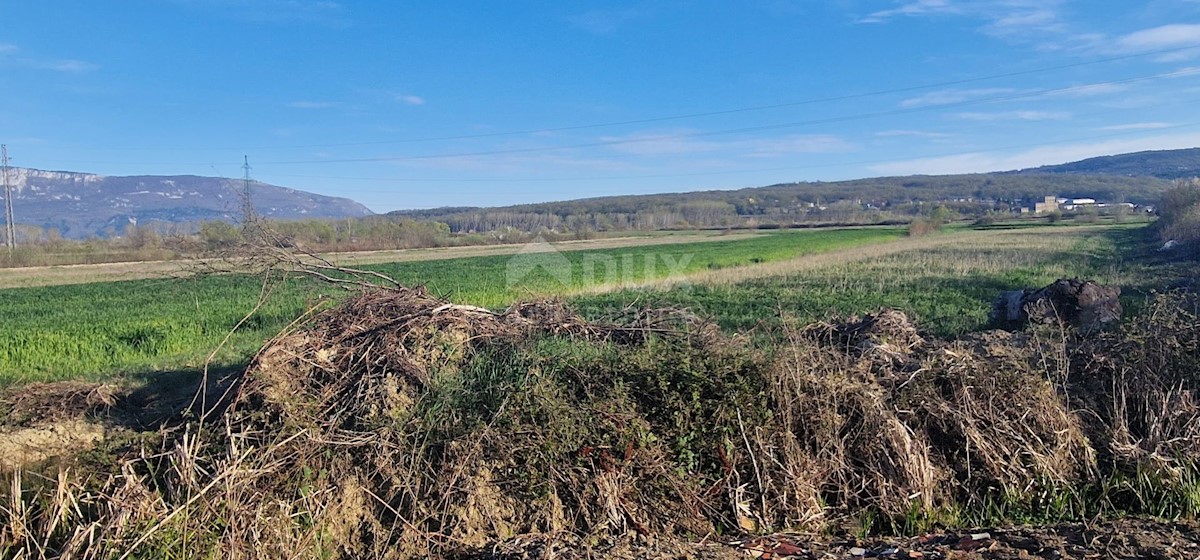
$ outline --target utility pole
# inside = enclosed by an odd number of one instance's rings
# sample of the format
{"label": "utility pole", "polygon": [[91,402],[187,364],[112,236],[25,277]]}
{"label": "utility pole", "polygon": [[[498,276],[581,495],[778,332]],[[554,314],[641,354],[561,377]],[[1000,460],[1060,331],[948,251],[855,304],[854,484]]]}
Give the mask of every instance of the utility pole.
{"label": "utility pole", "polygon": [[16,246],[15,239],[15,230],[13,209],[12,202],[12,191],[9,179],[9,170],[7,149],[7,145],[0,145],[0,168],[2,168],[4,194],[5,198],[6,244],[10,256]]}
{"label": "utility pole", "polygon": [[255,221],[257,217],[253,203],[251,188],[251,182],[250,173],[251,167],[248,162],[248,156],[244,156],[244,164],[242,168],[244,172],[242,197],[243,227],[247,227]]}

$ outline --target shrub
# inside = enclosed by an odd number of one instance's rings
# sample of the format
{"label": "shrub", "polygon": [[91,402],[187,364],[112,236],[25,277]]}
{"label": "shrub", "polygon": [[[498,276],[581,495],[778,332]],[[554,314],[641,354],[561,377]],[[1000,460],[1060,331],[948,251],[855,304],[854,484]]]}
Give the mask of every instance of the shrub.
{"label": "shrub", "polygon": [[241,237],[237,228],[229,223],[221,221],[205,222],[200,229],[200,236],[203,242],[208,249],[213,250],[229,247],[237,243]]}
{"label": "shrub", "polygon": [[916,218],[911,222],[907,231],[907,235],[911,237],[916,237],[926,235],[938,231],[942,226],[942,222],[929,218]]}

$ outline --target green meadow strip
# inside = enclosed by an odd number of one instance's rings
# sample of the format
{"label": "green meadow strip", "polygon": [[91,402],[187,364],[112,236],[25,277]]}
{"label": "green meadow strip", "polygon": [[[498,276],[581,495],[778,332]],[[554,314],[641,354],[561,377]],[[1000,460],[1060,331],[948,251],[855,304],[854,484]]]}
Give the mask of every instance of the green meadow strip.
{"label": "green meadow strip", "polygon": [[[99,379],[198,368],[229,332],[258,302],[262,280],[250,276],[225,275],[177,279],[157,279],[0,290],[0,385],[70,379]],[[767,262],[898,239],[904,234],[899,228],[852,228],[828,230],[770,232],[750,238],[586,251],[545,252],[533,251],[510,255],[382,264],[365,267],[388,275],[407,285],[424,285],[433,293],[461,303],[497,308],[522,298],[567,295],[598,284],[646,281],[681,274]],[[221,366],[244,362],[267,339],[312,306],[341,296],[343,292],[309,279],[295,277],[275,287],[268,302],[233,335],[214,361]]]}

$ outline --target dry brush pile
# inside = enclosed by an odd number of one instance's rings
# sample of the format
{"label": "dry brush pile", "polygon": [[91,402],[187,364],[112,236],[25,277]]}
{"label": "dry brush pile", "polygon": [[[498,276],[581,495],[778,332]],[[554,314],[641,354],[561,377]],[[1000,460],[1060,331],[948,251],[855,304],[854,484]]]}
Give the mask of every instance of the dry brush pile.
{"label": "dry brush pile", "polygon": [[0,540],[9,558],[268,557],[394,558],[466,555],[509,548],[563,553],[634,542],[647,546],[785,529],[820,531],[872,514],[901,530],[903,521],[969,522],[986,511],[1084,516],[1099,495],[1112,510],[1173,500],[1165,514],[1200,514],[1194,458],[1200,450],[1200,409],[1196,400],[1200,332],[1193,303],[1163,298],[1122,330],[1081,339],[1064,329],[980,333],[956,342],[925,340],[902,313],[886,310],[859,318],[789,329],[772,357],[680,310],[626,310],[621,321],[588,323],[557,302],[525,303],[501,313],[450,304],[416,289],[368,292],[285,333],[268,343],[219,407],[149,443],[128,444],[115,455],[63,462],[48,476],[16,472],[0,516]]}

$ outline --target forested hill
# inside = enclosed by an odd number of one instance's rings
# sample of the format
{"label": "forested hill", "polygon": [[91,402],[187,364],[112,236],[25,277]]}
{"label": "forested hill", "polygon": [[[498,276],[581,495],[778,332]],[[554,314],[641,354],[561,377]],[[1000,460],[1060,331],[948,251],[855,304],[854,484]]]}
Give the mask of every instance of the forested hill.
{"label": "forested hill", "polygon": [[990,173],[961,175],[886,177],[836,182],[801,182],[735,190],[604,197],[491,208],[462,207],[399,211],[392,215],[445,222],[455,231],[488,231],[505,227],[530,228],[529,226],[609,229],[675,227],[679,225],[731,226],[748,223],[855,222],[910,216],[933,204],[944,204],[964,212],[1005,211],[1029,204],[1047,195],[1095,198],[1099,200],[1154,204],[1171,182],[1155,177],[1131,177],[1120,175],[1044,173]]}
{"label": "forested hill", "polygon": [[1091,158],[1070,163],[1033,168],[1016,172],[1024,174],[1042,174],[1046,173],[1069,174],[1109,174],[1129,176],[1150,176],[1167,179],[1183,178],[1200,176],[1200,148],[1141,152]]}

